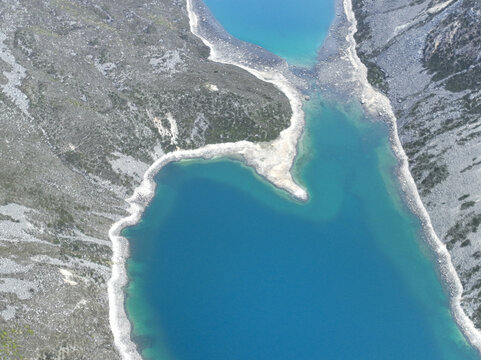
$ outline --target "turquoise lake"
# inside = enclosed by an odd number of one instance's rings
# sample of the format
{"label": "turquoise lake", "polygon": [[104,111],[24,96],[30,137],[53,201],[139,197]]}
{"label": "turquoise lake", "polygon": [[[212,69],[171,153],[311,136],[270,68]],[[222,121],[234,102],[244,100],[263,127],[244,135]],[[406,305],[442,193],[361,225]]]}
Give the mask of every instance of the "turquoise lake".
{"label": "turquoise lake", "polygon": [[[344,112],[335,104],[325,104],[320,95],[312,94],[312,100],[305,106],[307,127],[294,171],[296,178],[309,190],[310,200],[304,203],[293,200],[282,191],[276,189],[240,163],[226,159],[185,161],[167,165],[156,177],[157,187],[155,196],[138,224],[123,231],[130,241],[131,255],[128,264],[127,313],[133,324],[133,336],[145,359],[169,360],[288,360],[353,359],[479,359],[477,352],[469,345],[456,325],[449,311],[449,300],[440,281],[430,249],[422,240],[420,222],[403,203],[395,173],[396,161],[389,147],[387,126],[370,122],[358,108]],[[331,1],[306,1],[303,10],[296,9],[297,2],[293,0],[255,2],[251,0],[224,1],[208,0],[207,4],[222,24],[237,37],[256,42],[289,59],[304,59],[303,63],[314,62],[316,49],[333,17]],[[302,49],[285,45],[285,36],[273,29],[282,25],[288,30],[295,27],[292,43],[303,44]],[[310,18],[316,7],[330,10],[318,18],[319,29],[302,19],[306,16]],[[280,14],[289,12],[289,18],[270,16],[273,8]],[[242,20],[247,28],[242,34]],[[255,31],[247,24],[255,23]]]}
{"label": "turquoise lake", "polygon": [[316,54],[318,49],[327,35],[334,14],[334,0],[302,0],[302,2],[291,0],[241,0],[237,1],[221,0],[208,0],[203,2],[211,9],[217,19],[229,33],[239,39],[261,46],[295,64],[310,65],[315,63]]}

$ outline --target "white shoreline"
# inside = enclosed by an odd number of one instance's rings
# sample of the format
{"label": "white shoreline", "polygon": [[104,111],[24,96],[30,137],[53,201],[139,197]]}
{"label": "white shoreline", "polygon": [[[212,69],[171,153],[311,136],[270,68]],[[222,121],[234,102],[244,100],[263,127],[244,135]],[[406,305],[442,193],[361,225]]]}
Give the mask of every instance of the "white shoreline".
{"label": "white shoreline", "polygon": [[288,191],[293,196],[302,200],[307,200],[308,196],[306,191],[294,181],[291,172],[292,166],[297,153],[297,145],[304,129],[304,117],[301,96],[282,74],[274,71],[258,71],[224,58],[216,49],[214,45],[199,35],[198,28],[198,18],[194,11],[191,0],[186,0],[191,32],[200,38],[211,50],[209,60],[237,66],[249,72],[261,80],[271,83],[288,97],[292,110],[291,125],[280,133],[280,137],[271,142],[257,144],[246,141],[242,141],[234,143],[212,144],[193,150],[180,150],[166,154],[152,164],[144,174],[142,183],[135,189],[133,195],[126,200],[129,204],[128,215],[113,224],[109,231],[109,237],[112,242],[112,274],[108,283],[109,315],[110,324],[114,338],[114,343],[120,355],[123,360],[141,360],[142,358],[131,338],[132,327],[125,310],[125,297],[124,288],[128,282],[126,264],[129,254],[128,241],[120,235],[122,229],[135,224],[139,221],[144,210],[154,195],[155,189],[154,177],[162,167],[171,162],[187,159],[222,157],[235,157],[240,158],[248,165],[252,166],[258,174],[262,176],[278,188]]}
{"label": "white shoreline", "polygon": [[367,80],[367,69],[357,55],[354,35],[357,30],[357,22],[352,7],[352,0],[343,0],[344,11],[349,24],[349,28],[346,40],[349,45],[347,55],[353,67],[361,89],[361,101],[366,109],[371,112],[389,118],[391,127],[390,143],[399,162],[399,174],[402,190],[406,194],[409,205],[421,220],[429,243],[436,253],[440,270],[448,287],[450,294],[451,311],[458,325],[470,343],[481,353],[481,332],[477,329],[461,307],[463,288],[458,275],[452,263],[450,255],[446,247],[435,233],[430,217],[421,199],[415,182],[409,170],[408,158],[403,148],[398,135],[397,121],[388,98],[373,88]]}

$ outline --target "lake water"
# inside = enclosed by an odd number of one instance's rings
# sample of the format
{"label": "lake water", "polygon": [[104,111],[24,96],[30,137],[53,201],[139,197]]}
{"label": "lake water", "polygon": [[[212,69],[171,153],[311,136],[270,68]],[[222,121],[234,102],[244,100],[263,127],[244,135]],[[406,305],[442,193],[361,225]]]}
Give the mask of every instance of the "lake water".
{"label": "lake water", "polygon": [[[166,166],[158,175],[156,195],[144,214],[140,223],[123,231],[130,240],[131,256],[128,265],[130,283],[127,290],[127,311],[134,327],[134,339],[139,345],[145,359],[168,360],[249,360],[390,359],[479,359],[476,352],[469,346],[451,317],[448,300],[440,281],[429,249],[420,236],[420,225],[401,200],[394,172],[396,162],[389,147],[386,126],[368,122],[360,111],[340,112],[334,104],[325,105],[319,95],[314,94],[306,108],[307,132],[295,169],[296,177],[309,190],[310,200],[305,203],[295,201],[260,178],[240,163],[227,160],[203,161],[186,161]],[[288,58],[304,58],[306,63],[314,61],[316,42],[326,34],[302,19],[322,8],[331,8],[330,16],[319,16],[319,27],[326,29],[332,17],[332,4],[328,1],[307,1],[301,11],[294,0],[256,2],[249,0],[226,1],[208,0],[207,4],[224,26],[236,36],[258,43]],[[285,45],[285,34],[272,29],[282,25],[292,38],[292,44],[312,44],[298,49]],[[274,4],[276,13],[289,13],[288,17],[271,17]],[[248,29],[243,33],[242,20]],[[293,35],[289,31],[291,26],[296,28]],[[278,51],[284,45],[287,52]]]}
{"label": "lake water", "polygon": [[288,0],[208,0],[203,2],[213,11],[215,16],[228,32],[239,39],[259,45],[291,62],[289,63],[307,65],[314,64],[317,51],[327,35],[329,27],[334,15],[334,0],[304,0],[300,1]]}

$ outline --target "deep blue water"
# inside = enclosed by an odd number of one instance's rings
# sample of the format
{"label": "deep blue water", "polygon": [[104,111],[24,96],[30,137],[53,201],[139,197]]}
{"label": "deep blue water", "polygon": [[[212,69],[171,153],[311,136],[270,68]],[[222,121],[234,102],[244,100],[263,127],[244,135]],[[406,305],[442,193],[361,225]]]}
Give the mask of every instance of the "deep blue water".
{"label": "deep blue water", "polygon": [[129,292],[128,308],[137,335],[145,335],[150,348],[143,353],[149,359],[201,360],[250,359],[476,359],[476,353],[469,347],[450,316],[447,300],[426,247],[419,239],[419,223],[406,209],[397,194],[396,185],[391,176],[394,164],[386,139],[385,128],[372,125],[356,126],[351,119],[333,109],[323,110],[310,110],[308,150],[299,162],[301,178],[310,191],[311,200],[305,204],[295,202],[282,195],[240,164],[227,161],[195,161],[169,165],[157,176],[158,192],[139,225],[127,230],[133,248],[128,272],[132,282]]}
{"label": "deep blue water", "polygon": [[[389,147],[386,127],[365,120],[359,110],[343,113],[314,95],[306,110],[307,135],[303,142],[303,150],[296,163],[295,173],[310,193],[310,202],[296,202],[255,175],[253,171],[236,162],[225,160],[208,161],[200,160],[170,164],[158,174],[156,195],[144,214],[141,223],[124,231],[130,240],[131,256],[128,265],[130,282],[127,292],[127,311],[134,328],[134,338],[142,348],[145,359],[180,360],[254,360],[385,359],[478,359],[476,352],[469,346],[451,317],[447,297],[440,282],[430,251],[421,238],[419,221],[410,213],[400,198],[397,181],[394,175],[395,160]],[[258,7],[253,1],[223,1],[212,11],[229,28],[217,11],[237,10],[238,5]],[[296,1],[277,1],[277,11],[294,9]],[[294,24],[302,23],[303,12],[299,10]],[[269,14],[266,9],[258,14],[258,22]],[[329,20],[320,18],[320,25],[326,27]],[[281,36],[270,41],[277,43],[284,41]]]}

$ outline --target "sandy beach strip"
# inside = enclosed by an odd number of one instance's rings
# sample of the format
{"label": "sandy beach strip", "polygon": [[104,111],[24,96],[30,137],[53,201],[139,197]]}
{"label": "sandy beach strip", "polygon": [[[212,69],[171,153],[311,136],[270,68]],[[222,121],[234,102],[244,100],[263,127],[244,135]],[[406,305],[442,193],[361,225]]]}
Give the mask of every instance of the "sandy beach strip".
{"label": "sandy beach strip", "polygon": [[394,152],[399,162],[398,172],[402,189],[405,194],[409,205],[413,212],[421,219],[426,237],[437,256],[439,269],[449,290],[451,310],[455,320],[470,343],[481,353],[481,332],[477,329],[461,307],[461,301],[463,289],[460,279],[452,263],[450,255],[446,247],[438,237],[435,232],[428,213],[421,199],[415,182],[409,170],[408,158],[401,144],[398,134],[397,121],[388,98],[373,88],[367,80],[367,69],[358,56],[356,50],[356,43],[354,36],[357,30],[357,22],[352,7],[352,0],[343,0],[343,5],[346,17],[349,23],[349,29],[346,39],[349,45],[347,55],[356,72],[354,72],[360,87],[360,99],[366,109],[373,114],[378,114],[389,119],[391,128],[390,141]]}

